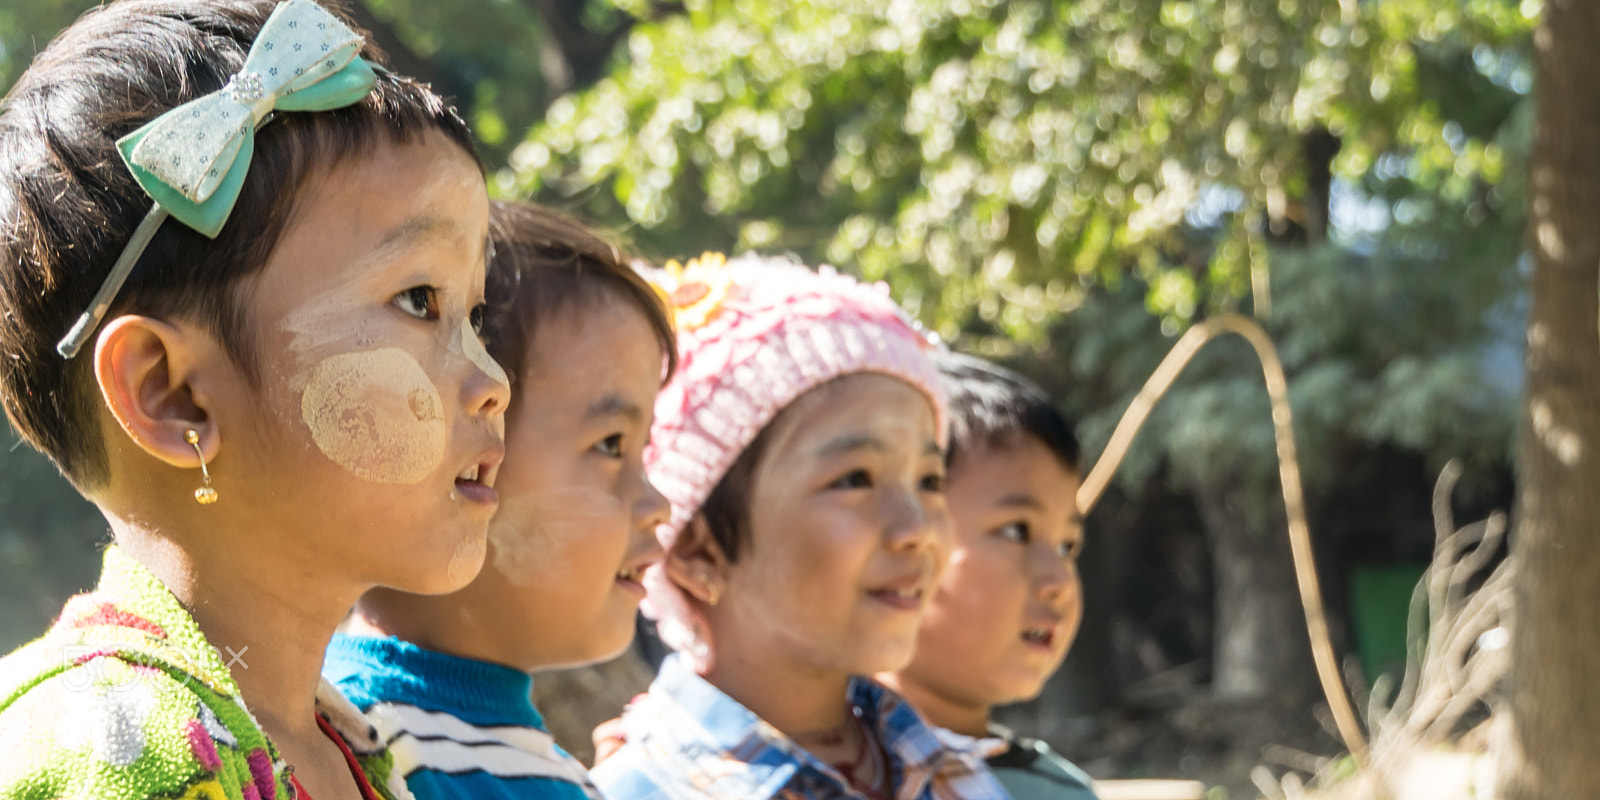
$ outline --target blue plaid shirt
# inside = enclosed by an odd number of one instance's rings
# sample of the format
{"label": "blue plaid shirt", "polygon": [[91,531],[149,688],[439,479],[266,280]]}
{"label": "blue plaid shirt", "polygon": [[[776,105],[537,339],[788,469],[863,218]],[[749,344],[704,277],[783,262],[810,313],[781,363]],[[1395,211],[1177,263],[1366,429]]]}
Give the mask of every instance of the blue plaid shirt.
{"label": "blue plaid shirt", "polygon": [[[836,769],[818,760],[752,712],[695,674],[686,661],[675,655],[667,659],[648,693],[634,702],[622,719],[627,744],[591,772],[594,781],[608,800],[857,800],[862,797]],[[915,711],[896,694],[866,679],[851,679],[848,698],[865,723],[874,729],[888,756],[895,800],[1009,800],[1008,794],[986,767],[982,753],[945,746]]]}

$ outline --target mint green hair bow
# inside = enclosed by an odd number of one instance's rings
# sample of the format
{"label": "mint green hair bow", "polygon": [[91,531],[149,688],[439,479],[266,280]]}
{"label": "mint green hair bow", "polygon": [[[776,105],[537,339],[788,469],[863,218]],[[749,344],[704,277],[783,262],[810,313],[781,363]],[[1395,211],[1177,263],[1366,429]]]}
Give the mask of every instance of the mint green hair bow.
{"label": "mint green hair bow", "polygon": [[273,11],[258,34],[241,69],[223,89],[170,110],[118,141],[119,150],[136,181],[154,202],[89,307],[57,347],[63,358],[73,358],[94,332],[130,271],[168,215],[210,238],[217,237],[236,203],[252,159],[255,132],[274,111],[321,111],[349,106],[368,96],[377,79],[371,67],[358,56],[364,39],[312,0],[288,0]]}

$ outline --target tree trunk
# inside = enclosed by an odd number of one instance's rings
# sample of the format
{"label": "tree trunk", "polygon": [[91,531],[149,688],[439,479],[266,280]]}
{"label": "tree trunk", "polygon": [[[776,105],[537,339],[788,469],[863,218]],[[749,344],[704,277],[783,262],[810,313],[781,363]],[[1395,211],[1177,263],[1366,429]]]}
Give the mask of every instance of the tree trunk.
{"label": "tree trunk", "polygon": [[1316,685],[1305,624],[1294,579],[1292,558],[1282,527],[1253,520],[1245,488],[1219,483],[1200,487],[1196,494],[1199,511],[1211,542],[1215,579],[1215,602],[1212,694],[1222,700],[1256,701],[1274,697],[1288,703],[1309,697]]}
{"label": "tree trunk", "polygon": [[1526,397],[1520,431],[1517,521],[1513,549],[1519,560],[1510,685],[1510,709],[1500,743],[1500,789],[1506,800],[1600,797],[1600,774],[1592,760],[1600,748],[1600,690],[1593,675],[1600,660],[1600,548],[1593,532],[1600,517],[1600,345],[1596,329],[1600,303],[1600,149],[1594,144],[1600,121],[1600,58],[1593,46],[1600,37],[1600,5],[1588,0],[1546,0],[1541,25],[1535,36],[1538,99],[1532,161],[1529,244],[1534,258],[1526,356]]}

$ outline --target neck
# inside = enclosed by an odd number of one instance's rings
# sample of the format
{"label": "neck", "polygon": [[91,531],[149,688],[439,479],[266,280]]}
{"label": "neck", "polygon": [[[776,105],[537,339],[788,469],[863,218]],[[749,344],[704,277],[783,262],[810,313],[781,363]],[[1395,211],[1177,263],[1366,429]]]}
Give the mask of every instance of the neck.
{"label": "neck", "polygon": [[359,594],[359,587],[340,586],[321,579],[280,548],[250,547],[250,542],[273,542],[272,536],[225,536],[213,527],[196,536],[178,537],[167,527],[160,534],[129,521],[112,518],[112,528],[118,545],[152,572],[189,612],[209,642],[217,649],[245,701],[269,737],[280,744],[322,740],[315,716],[315,697],[326,647],[336,626]]}
{"label": "neck", "polygon": [[749,652],[719,648],[712,667],[703,678],[824,761],[837,760],[837,744],[815,744],[816,739],[844,727],[851,717],[847,696],[850,677],[848,673],[804,665],[767,653]]}
{"label": "neck", "polygon": [[343,629],[352,635],[382,637],[395,637],[431,651],[494,664],[525,672],[532,671],[508,646],[516,637],[508,636],[502,628],[498,629],[465,597],[475,583],[456,593],[440,596],[422,596],[381,588],[371,590],[361,597]]}
{"label": "neck", "polygon": [[904,673],[881,673],[875,678],[902,696],[932,725],[950,730],[967,736],[980,737],[987,735],[990,718],[991,706],[984,703],[956,698],[926,687],[905,677]]}

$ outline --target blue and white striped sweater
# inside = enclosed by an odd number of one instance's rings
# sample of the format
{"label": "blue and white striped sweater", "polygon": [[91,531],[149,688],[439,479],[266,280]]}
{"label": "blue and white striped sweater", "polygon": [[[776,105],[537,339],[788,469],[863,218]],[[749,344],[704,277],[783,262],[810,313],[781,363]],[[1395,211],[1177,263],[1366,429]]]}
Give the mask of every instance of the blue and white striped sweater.
{"label": "blue and white striped sweater", "polygon": [[365,713],[389,745],[396,768],[418,800],[598,800],[600,796],[580,763],[556,745],[531,701],[531,678],[525,673],[498,665],[434,652],[398,639],[337,635],[329,646],[323,674]]}

